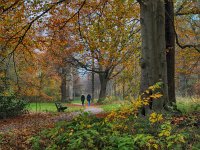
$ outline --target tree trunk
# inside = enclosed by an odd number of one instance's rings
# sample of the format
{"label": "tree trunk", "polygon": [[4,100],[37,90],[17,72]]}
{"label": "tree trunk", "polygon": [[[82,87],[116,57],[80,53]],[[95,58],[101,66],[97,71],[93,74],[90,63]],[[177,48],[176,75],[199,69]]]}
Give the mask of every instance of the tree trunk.
{"label": "tree trunk", "polygon": [[62,102],[66,102],[67,100],[67,95],[66,82],[66,76],[67,75],[63,74],[61,76],[61,100]]}
{"label": "tree trunk", "polygon": [[[168,102],[168,95],[167,74],[166,54],[165,47],[165,16],[164,1],[162,0],[144,0],[140,3],[141,9],[141,27],[142,45],[141,72],[141,82],[140,91],[141,93],[145,91],[149,86],[153,85],[158,82],[163,82],[163,84],[160,88],[160,91],[163,96],[158,100],[153,100],[152,107],[153,110],[158,111],[162,111],[163,109],[164,102]],[[145,114],[149,114],[149,107],[145,109]]]}
{"label": "tree trunk", "polygon": [[70,102],[68,101],[73,100],[73,68],[70,66],[66,66],[68,67],[64,67],[62,68],[61,81],[61,101],[64,102]]}
{"label": "tree trunk", "polygon": [[188,80],[186,74],[184,73],[180,73],[179,78],[180,81],[178,82],[180,82],[179,87],[180,87],[179,90],[182,97],[186,97],[188,95],[187,91],[187,87],[188,85],[187,84]]}
{"label": "tree trunk", "polygon": [[166,56],[167,62],[167,73],[168,87],[169,101],[169,105],[171,105],[174,103],[176,103],[175,90],[175,41],[174,24],[174,7],[173,0],[165,0],[165,34],[166,46],[167,52]]}
{"label": "tree trunk", "polygon": [[100,91],[98,102],[98,103],[102,103],[102,102],[106,97],[106,93],[107,95],[106,90],[108,81],[107,74],[105,73],[100,73],[99,76],[101,86]]}
{"label": "tree trunk", "polygon": [[[92,99],[91,99],[93,103],[94,99],[94,89],[95,91],[94,86],[94,81],[95,83],[94,77],[95,73],[93,71],[92,74]],[[94,69],[94,52],[92,50],[92,69]]]}
{"label": "tree trunk", "polygon": [[70,100],[68,101],[73,100],[73,92],[74,94],[73,89],[73,70],[72,66],[68,66],[66,78],[67,78],[67,92],[68,90],[67,95],[67,99]]}
{"label": "tree trunk", "polygon": [[125,95],[125,79],[123,77],[122,85],[123,83],[122,88],[122,95],[124,101]]}

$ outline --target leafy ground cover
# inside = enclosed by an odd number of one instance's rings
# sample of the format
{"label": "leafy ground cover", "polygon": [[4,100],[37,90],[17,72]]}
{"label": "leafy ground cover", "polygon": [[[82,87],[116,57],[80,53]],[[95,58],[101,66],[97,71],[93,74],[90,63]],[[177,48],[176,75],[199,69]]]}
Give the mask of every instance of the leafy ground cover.
{"label": "leafy ground cover", "polygon": [[[133,102],[127,105],[111,104],[98,105],[98,107],[104,108],[105,112],[93,115],[82,112],[80,116],[74,112],[70,112],[58,113],[53,111],[49,112],[32,113],[15,118],[12,118],[0,121],[0,146],[4,149],[31,149],[35,150],[46,149],[114,149],[188,149],[200,149],[200,132],[198,128],[200,121],[200,114],[198,110],[191,112],[187,111],[187,113],[176,115],[172,114],[168,115],[164,115],[153,113],[148,117],[137,117],[138,103]],[[75,104],[66,104],[72,107],[77,107],[77,109],[89,108],[91,107],[85,107]],[[55,109],[55,104],[48,104],[40,103],[47,109],[48,107]],[[189,103],[182,108],[193,107],[193,103]]]}
{"label": "leafy ground cover", "polygon": [[[27,114],[13,118],[5,119],[4,120],[0,120],[0,150],[9,149],[19,150],[20,149],[29,149],[31,148],[31,144],[28,140],[33,136],[38,134],[43,130],[54,127],[56,123],[65,120],[65,121],[69,121],[76,116],[81,113],[82,113],[83,110],[80,111],[68,112],[67,111],[62,113],[54,112],[31,112]],[[69,104],[71,108],[73,105],[74,109],[75,107],[87,110],[91,112],[92,108],[97,108],[98,110],[98,107],[92,107],[94,106],[88,107],[83,107],[79,105],[73,104]]]}
{"label": "leafy ground cover", "polygon": [[38,135],[31,138],[31,142],[32,144],[31,149],[68,149],[72,150],[81,149],[117,149],[128,149],[130,150],[141,149],[199,149],[200,147],[199,143],[200,141],[198,126],[199,119],[200,115],[199,113],[176,116],[164,116],[160,114],[153,113],[148,117],[137,117],[132,108],[128,106],[124,107],[116,111],[112,111],[111,113],[92,116],[86,113],[83,114],[74,119],[70,122],[61,122],[57,124],[54,128],[45,130]]}

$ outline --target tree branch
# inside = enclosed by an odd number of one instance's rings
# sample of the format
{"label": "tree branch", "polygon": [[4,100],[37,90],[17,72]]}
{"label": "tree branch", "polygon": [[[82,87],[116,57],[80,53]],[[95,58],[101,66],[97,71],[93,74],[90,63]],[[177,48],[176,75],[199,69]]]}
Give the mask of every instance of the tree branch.
{"label": "tree branch", "polygon": [[5,9],[2,5],[0,8],[3,10],[1,14],[0,15],[1,15],[9,10],[19,3],[20,0],[16,0],[15,2],[6,8]]}
{"label": "tree branch", "polygon": [[200,44],[196,45],[194,44],[188,44],[182,45],[179,41],[178,36],[175,30],[176,43],[179,47],[183,49],[188,48],[193,48],[198,52],[200,53]]}
{"label": "tree branch", "polygon": [[[51,6],[39,15],[35,17],[32,21],[22,28],[22,30],[17,33],[21,32],[24,28],[25,29],[26,27],[26,29],[23,35],[19,37],[19,39],[13,50],[5,57],[0,61],[3,62],[8,56],[13,54],[21,43],[22,43],[27,33],[35,21],[36,21],[40,18],[45,14],[48,12],[57,5],[67,0],[60,0],[57,2],[53,3],[53,5]],[[83,6],[86,0],[84,0],[83,5],[82,3],[81,7],[78,12],[77,12],[65,22],[65,24],[77,14]]]}
{"label": "tree branch", "polygon": [[67,23],[68,22],[78,14],[79,14],[80,10],[82,9],[86,2],[86,0],[84,0],[80,7],[70,18],[65,21],[63,25],[59,28],[60,30],[64,28]]}
{"label": "tree branch", "polygon": [[[193,48],[200,53],[200,44],[194,45],[196,44],[188,44],[182,45],[179,41],[178,35],[175,28],[175,26],[173,23],[173,28],[175,36],[176,42],[176,43],[179,47],[183,49],[188,48]],[[165,12],[169,17],[172,22],[172,20],[170,16],[167,12]]]}
{"label": "tree branch", "polygon": [[179,12],[175,14],[176,16],[187,15],[193,15],[200,14],[200,9],[195,9],[197,10],[193,9],[185,12]]}
{"label": "tree branch", "polygon": [[186,1],[184,1],[175,13],[176,14],[180,12],[183,8],[186,3]]}
{"label": "tree branch", "polygon": [[91,69],[89,66],[81,62],[77,59],[72,56],[71,59],[66,60],[67,62],[68,63],[69,63],[75,66],[78,66],[85,69],[85,70],[97,73],[99,74],[100,73],[105,73],[105,71],[98,71],[94,68]]}

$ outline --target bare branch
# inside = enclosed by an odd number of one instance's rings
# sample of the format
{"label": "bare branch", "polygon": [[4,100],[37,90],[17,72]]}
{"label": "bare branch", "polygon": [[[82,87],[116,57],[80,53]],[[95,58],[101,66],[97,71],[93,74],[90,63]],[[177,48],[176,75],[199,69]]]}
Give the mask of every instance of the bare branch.
{"label": "bare branch", "polygon": [[[173,23],[173,28],[176,40],[176,44],[181,48],[183,49],[188,48],[193,48],[200,53],[200,44],[194,45],[196,44],[188,44],[182,45],[179,41],[178,35],[175,28],[175,26]],[[165,12],[169,17],[172,22],[172,19],[168,13],[169,12]]]}

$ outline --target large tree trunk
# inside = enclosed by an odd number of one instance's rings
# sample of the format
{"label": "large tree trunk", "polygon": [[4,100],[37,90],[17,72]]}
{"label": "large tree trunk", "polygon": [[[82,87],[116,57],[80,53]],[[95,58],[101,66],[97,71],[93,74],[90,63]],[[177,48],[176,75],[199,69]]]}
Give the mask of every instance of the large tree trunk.
{"label": "large tree trunk", "polygon": [[[153,110],[158,111],[162,111],[164,107],[164,102],[168,102],[168,96],[167,75],[166,53],[165,46],[165,17],[164,0],[144,0],[140,3],[141,9],[141,25],[142,31],[141,29],[142,43],[142,48],[141,69],[141,84],[140,91],[143,92],[150,86],[153,85],[158,82],[163,82],[163,84],[160,89],[160,91],[163,96],[158,100],[153,100],[152,107]],[[149,114],[149,107],[148,107],[146,108],[145,109],[145,114]]]}
{"label": "large tree trunk", "polygon": [[176,103],[175,90],[175,41],[174,24],[174,7],[173,0],[165,0],[165,35],[167,54],[166,53],[167,65],[167,73],[168,85],[169,103],[171,105],[174,103]]}
{"label": "large tree trunk", "polygon": [[101,86],[100,91],[98,102],[99,103],[101,103],[106,97],[106,93],[107,95],[106,90],[108,81],[107,74],[105,73],[100,73],[99,76]]}
{"label": "large tree trunk", "polygon": [[70,102],[68,101],[73,100],[73,68],[70,66],[66,66],[68,67],[64,67],[62,68],[61,81],[61,101],[64,102]]}

